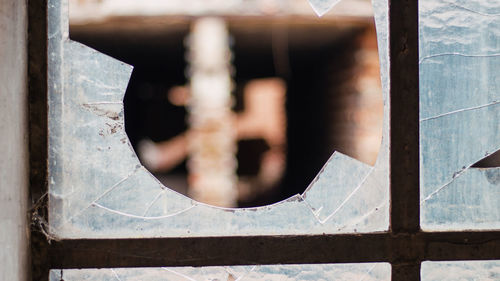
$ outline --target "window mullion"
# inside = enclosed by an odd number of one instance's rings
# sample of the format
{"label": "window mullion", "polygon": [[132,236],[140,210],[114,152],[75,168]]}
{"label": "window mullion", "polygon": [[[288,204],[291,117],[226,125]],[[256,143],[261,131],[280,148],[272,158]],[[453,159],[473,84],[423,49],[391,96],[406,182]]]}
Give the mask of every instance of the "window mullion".
{"label": "window mullion", "polygon": [[[419,101],[418,33],[418,0],[396,1],[389,0],[389,36],[390,86],[390,202],[390,228],[393,234],[403,234],[416,235],[419,231]],[[392,280],[420,280],[420,262],[417,251],[409,251],[403,258],[392,264]]]}
{"label": "window mullion", "polygon": [[391,200],[391,230],[395,233],[415,233],[419,231],[419,107],[419,77],[418,54],[418,2],[414,1],[389,1],[390,83],[390,174]]}

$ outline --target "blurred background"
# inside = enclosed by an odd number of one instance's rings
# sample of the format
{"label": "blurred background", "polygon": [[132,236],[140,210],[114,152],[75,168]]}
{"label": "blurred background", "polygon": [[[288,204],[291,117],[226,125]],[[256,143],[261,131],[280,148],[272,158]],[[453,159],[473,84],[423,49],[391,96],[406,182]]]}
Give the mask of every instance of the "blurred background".
{"label": "blurred background", "polygon": [[370,0],[343,0],[321,19],[316,16],[306,0],[70,0],[70,37],[134,67],[124,100],[126,132],[142,163],[166,186],[201,202],[226,207],[246,207],[270,204],[304,191],[334,151],[338,151],[371,165],[375,163],[381,140],[383,103],[380,82],[376,35]]}

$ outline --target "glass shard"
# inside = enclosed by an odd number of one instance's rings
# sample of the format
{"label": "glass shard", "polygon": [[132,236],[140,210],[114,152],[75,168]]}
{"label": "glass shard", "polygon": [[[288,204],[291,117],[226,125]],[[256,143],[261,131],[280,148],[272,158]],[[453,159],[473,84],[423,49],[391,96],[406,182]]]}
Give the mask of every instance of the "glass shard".
{"label": "glass shard", "polygon": [[63,279],[67,281],[93,280],[100,281],[112,281],[123,280],[132,281],[147,280],[151,281],[160,280],[184,281],[188,280],[193,281],[212,280],[227,281],[246,280],[244,281],[257,280],[285,280],[289,281],[320,280],[342,280],[349,281],[353,280],[372,281],[387,281],[391,279],[391,268],[389,263],[364,263],[362,264],[327,264],[305,265],[267,265],[245,266],[203,267],[175,267],[153,268],[137,268],[95,269],[51,270],[50,275],[50,281],[59,281]]}
{"label": "glass shard", "polygon": [[473,165],[498,150],[500,146],[500,133],[498,121],[500,117],[500,86],[498,78],[498,69],[500,69],[500,3],[496,1],[439,1],[425,0],[419,2],[420,40],[420,95],[421,217],[422,229],[430,230],[500,229],[500,196],[498,196],[498,183],[493,176],[499,172],[499,167],[477,168]]}
{"label": "glass shard", "polygon": [[341,1],[342,0],[308,0],[311,6],[317,15],[320,17],[327,13],[331,8]]}

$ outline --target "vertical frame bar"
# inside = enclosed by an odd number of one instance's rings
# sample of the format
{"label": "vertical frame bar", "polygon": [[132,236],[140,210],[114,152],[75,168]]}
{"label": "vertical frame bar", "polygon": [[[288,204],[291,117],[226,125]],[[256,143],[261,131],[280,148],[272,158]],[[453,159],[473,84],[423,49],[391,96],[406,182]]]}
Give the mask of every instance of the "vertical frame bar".
{"label": "vertical frame bar", "polygon": [[31,280],[43,281],[48,280],[49,268],[49,260],[46,237],[40,231],[40,227],[43,227],[44,222],[47,218],[46,196],[47,188],[47,157],[48,153],[47,130],[47,37],[47,0],[28,0],[28,53],[29,103],[29,148],[30,152],[29,156],[30,166],[30,194],[32,205],[30,212],[31,220]]}
{"label": "vertical frame bar", "polygon": [[416,233],[420,230],[419,223],[419,89],[418,44],[418,5],[416,0],[407,0],[405,1],[389,1],[390,49],[390,136],[391,140],[390,147],[390,160],[391,214],[391,230],[395,233]]}
{"label": "vertical frame bar", "polygon": [[[390,84],[390,200],[391,231],[395,235],[401,234],[414,235],[420,231],[419,220],[419,76],[418,53],[418,0],[407,0],[401,1],[389,0],[389,32]],[[420,280],[420,262],[416,253],[414,257],[410,255],[402,255],[403,259],[398,259],[392,265],[392,280]]]}

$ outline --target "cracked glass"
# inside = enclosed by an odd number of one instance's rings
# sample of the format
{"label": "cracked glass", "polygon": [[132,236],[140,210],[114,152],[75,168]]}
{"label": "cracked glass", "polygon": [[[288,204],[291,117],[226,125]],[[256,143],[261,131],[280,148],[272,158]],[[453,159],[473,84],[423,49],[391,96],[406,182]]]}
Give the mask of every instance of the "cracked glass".
{"label": "cracked glass", "polygon": [[500,149],[500,82],[498,73],[500,68],[500,1],[469,1],[453,0],[440,1],[424,0],[419,2],[420,87],[420,171],[421,227],[425,230],[500,229],[500,168],[496,165],[481,166],[478,161],[488,157],[498,159],[498,154],[491,155]]}
{"label": "cracked glass", "polygon": [[[181,237],[308,234],[325,234],[387,231],[389,223],[388,176],[388,83],[387,0],[374,0],[373,5],[377,31],[384,105],[384,118],[382,144],[375,166],[370,166],[343,154],[335,152],[304,193],[275,204],[252,208],[221,208],[197,202],[174,191],[163,185],[141,165],[124,130],[123,97],[132,71],[132,67],[69,39],[68,24],[68,0],[48,0],[48,74],[49,132],[49,218],[50,234],[57,238],[123,238],[146,237]],[[319,5],[321,1],[311,1],[313,6]]]}
{"label": "cracked glass", "polygon": [[268,265],[246,266],[202,267],[174,267],[152,268],[133,268],[66,270],[51,270],[50,275],[50,281],[59,281],[63,279],[67,281],[94,280],[127,281],[142,280],[183,280],[197,281],[206,280],[231,281],[242,280],[278,280],[287,281],[312,280],[316,281],[325,280],[342,280],[349,281],[353,280],[366,281],[383,281],[390,280],[391,276],[391,266],[387,263],[365,263],[361,264],[327,264],[305,265]]}

